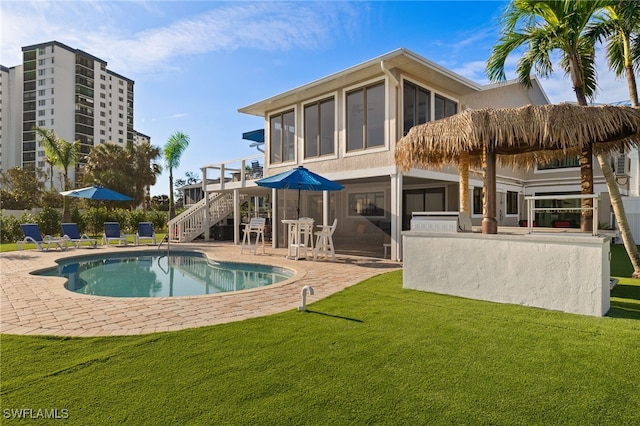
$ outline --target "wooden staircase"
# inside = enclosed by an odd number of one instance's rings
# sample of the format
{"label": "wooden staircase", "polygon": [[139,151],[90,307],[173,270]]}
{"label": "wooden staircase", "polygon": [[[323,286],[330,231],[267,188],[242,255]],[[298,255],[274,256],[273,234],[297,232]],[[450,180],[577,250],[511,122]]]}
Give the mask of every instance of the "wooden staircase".
{"label": "wooden staircase", "polygon": [[[206,217],[206,201],[204,198],[173,219],[168,222],[168,235],[169,241],[175,243],[192,241],[206,231],[205,217]],[[208,194],[209,200],[209,214],[210,212],[209,225],[211,226],[223,219],[233,212],[233,193],[219,193],[213,192]]]}

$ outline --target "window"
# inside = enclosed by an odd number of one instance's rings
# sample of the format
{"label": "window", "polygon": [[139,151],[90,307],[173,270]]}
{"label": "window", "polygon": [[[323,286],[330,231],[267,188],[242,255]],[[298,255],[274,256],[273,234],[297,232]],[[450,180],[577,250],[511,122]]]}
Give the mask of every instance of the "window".
{"label": "window", "polygon": [[46,100],[44,99],[40,99],[38,102],[38,106],[45,106],[46,104]]}
{"label": "window", "polygon": [[543,165],[538,163],[537,168],[539,170],[549,170],[565,168],[571,168],[580,167],[579,160],[579,156],[570,156],[563,159],[555,159],[548,163]]}
{"label": "window", "polygon": [[472,201],[473,207],[473,215],[482,215],[483,213],[483,203],[482,188],[480,187],[474,187],[473,192]]}
{"label": "window", "polygon": [[436,120],[454,115],[457,113],[457,102],[451,100],[439,95],[435,95],[435,118]]}
{"label": "window", "polygon": [[429,91],[413,84],[409,82],[405,81],[403,91],[403,106],[404,124],[403,131],[405,136],[410,128],[418,124],[422,124],[430,121],[430,99],[431,95]]}
{"label": "window", "polygon": [[385,202],[383,190],[378,192],[356,193],[349,194],[349,207],[348,216],[353,217],[357,217],[361,216],[368,217],[374,217],[385,218],[385,208],[384,210]]}
{"label": "window", "polygon": [[305,158],[310,158],[333,154],[334,150],[335,112],[335,100],[332,98],[306,105],[304,111],[305,151]]}
{"label": "window", "polygon": [[294,160],[295,138],[295,128],[294,111],[290,110],[270,117],[270,163],[280,163]]}
{"label": "window", "polygon": [[385,104],[384,83],[380,83],[347,93],[346,103],[347,113],[347,151],[352,151],[384,146],[384,132]]}
{"label": "window", "polygon": [[518,199],[519,201],[518,193],[516,192],[511,191],[507,191],[506,198],[507,196],[506,205],[506,214],[509,215],[517,215],[518,213]]}

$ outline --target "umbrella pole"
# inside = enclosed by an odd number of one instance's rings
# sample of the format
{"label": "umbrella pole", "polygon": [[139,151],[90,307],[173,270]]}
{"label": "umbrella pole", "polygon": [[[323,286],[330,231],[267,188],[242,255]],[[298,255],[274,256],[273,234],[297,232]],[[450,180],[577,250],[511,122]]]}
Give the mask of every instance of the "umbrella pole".
{"label": "umbrella pole", "polygon": [[297,218],[295,219],[299,219],[300,215],[300,195],[301,189],[299,184],[298,186],[298,192],[297,209]]}

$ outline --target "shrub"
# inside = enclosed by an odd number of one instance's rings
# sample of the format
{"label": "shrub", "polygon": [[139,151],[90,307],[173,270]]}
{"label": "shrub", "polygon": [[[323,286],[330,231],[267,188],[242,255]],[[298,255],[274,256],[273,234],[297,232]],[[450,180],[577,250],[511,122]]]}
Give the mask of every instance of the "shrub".
{"label": "shrub", "polygon": [[76,223],[81,234],[86,232],[86,230],[87,226],[85,216],[79,211],[77,207],[74,207],[71,211],[71,222]]}
{"label": "shrub", "polygon": [[[117,222],[120,224],[120,228],[122,232],[131,233],[131,229],[129,225],[129,211],[125,209],[119,208],[120,209],[115,209],[107,211],[107,219],[104,221],[113,222]],[[136,228],[137,230],[137,223]]]}
{"label": "shrub", "polygon": [[20,223],[18,219],[10,215],[0,217],[0,236],[1,242],[14,242],[22,239],[23,235],[20,227]]}
{"label": "shrub", "polygon": [[166,232],[167,228],[168,218],[168,212],[156,210],[151,210],[147,216],[149,221],[153,223],[154,230],[157,232]]}
{"label": "shrub", "polygon": [[92,207],[87,209],[83,216],[87,228],[92,235],[102,235],[104,227],[104,222],[109,221],[107,211],[105,207]]}
{"label": "shrub", "polygon": [[137,210],[130,211],[128,217],[128,227],[134,230],[138,230],[138,224],[141,222],[145,222],[149,221],[147,215],[147,213],[142,210],[136,209]]}
{"label": "shrub", "polygon": [[36,215],[35,220],[39,226],[40,230],[43,235],[59,235],[61,231],[61,214],[59,210],[51,207],[43,207],[41,211]]}

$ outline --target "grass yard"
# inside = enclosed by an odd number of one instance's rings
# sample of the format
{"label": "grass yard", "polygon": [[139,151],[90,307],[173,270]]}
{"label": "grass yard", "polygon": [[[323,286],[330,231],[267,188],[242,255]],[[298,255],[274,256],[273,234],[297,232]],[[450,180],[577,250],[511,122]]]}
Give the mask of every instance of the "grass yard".
{"label": "grass yard", "polygon": [[3,335],[1,342],[1,405],[4,425],[11,409],[48,409],[67,410],[67,424],[89,425],[124,424],[340,425],[347,424],[492,424],[496,425],[533,424],[623,425],[640,423],[640,280],[623,279],[615,290],[610,317],[598,318],[465,299],[402,289],[400,272],[390,272],[371,279],[310,305],[307,314],[294,311],[236,323],[175,332],[131,337],[91,338],[67,338]]}

